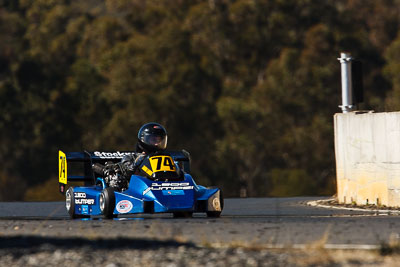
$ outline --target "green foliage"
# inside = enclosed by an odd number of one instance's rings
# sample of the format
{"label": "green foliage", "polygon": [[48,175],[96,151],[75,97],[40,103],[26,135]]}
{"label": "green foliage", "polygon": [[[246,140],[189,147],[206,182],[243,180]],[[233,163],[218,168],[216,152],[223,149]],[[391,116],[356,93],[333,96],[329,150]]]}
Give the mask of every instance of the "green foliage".
{"label": "green foliage", "polygon": [[22,200],[26,188],[26,199],[39,199],[49,190],[57,191],[54,180],[57,171],[56,150],[73,151],[86,150],[133,150],[139,126],[148,121],[157,121],[165,125],[169,134],[169,148],[190,150],[193,161],[194,176],[200,184],[222,186],[226,196],[266,196],[334,194],[335,184],[332,114],[339,111],[340,95],[340,68],[336,58],[344,49],[364,61],[366,101],[361,108],[378,110],[398,110],[400,106],[399,51],[397,0],[381,1],[344,0],[314,1],[307,0],[215,1],[170,0],[166,1],[120,0],[63,1],[22,0],[0,2],[0,126],[2,171],[0,175],[0,200]]}
{"label": "green foliage", "polygon": [[28,188],[25,193],[24,200],[31,201],[61,201],[65,200],[65,197],[58,191],[58,187],[59,185],[57,177],[52,177],[42,183],[32,187]]}
{"label": "green foliage", "polygon": [[386,103],[389,109],[394,110],[400,110],[400,75],[399,77],[400,69],[400,51],[399,53],[400,45],[400,34],[391,44],[387,49],[385,55],[386,60],[387,58],[387,63],[384,69],[384,73],[391,82],[393,86],[393,88],[389,95],[390,96],[386,99]]}
{"label": "green foliage", "polygon": [[314,195],[316,190],[316,183],[314,178],[308,174],[305,170],[301,169],[271,169],[269,178],[268,176],[272,190],[268,191],[271,196],[301,196]]}

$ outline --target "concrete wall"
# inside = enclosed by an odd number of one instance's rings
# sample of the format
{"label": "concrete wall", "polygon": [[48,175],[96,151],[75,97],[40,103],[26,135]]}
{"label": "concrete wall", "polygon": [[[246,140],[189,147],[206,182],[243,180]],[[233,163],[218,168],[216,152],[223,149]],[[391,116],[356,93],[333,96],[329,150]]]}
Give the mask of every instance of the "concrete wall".
{"label": "concrete wall", "polygon": [[352,113],[338,114],[334,115],[336,164],[337,176],[338,198],[340,203],[356,203],[360,205],[370,204],[374,204],[397,207],[400,207],[400,112],[392,112],[390,113],[366,113],[360,114]]}

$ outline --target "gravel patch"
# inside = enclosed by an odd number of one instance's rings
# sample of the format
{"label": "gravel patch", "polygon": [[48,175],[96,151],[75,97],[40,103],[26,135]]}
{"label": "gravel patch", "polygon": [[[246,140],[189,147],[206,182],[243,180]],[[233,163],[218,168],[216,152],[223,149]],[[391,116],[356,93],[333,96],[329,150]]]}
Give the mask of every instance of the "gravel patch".
{"label": "gravel patch", "polygon": [[48,238],[19,236],[0,238],[0,266],[53,266],[57,265],[74,266],[104,266],[108,267],[127,266],[225,266],[275,266],[279,265],[296,266],[289,261],[288,255],[280,254],[279,257],[267,251],[253,251],[240,248],[212,248],[198,247],[190,243],[182,243],[174,241],[160,241],[140,239],[126,239],[122,238],[112,239],[98,239],[94,240],[77,238]]}
{"label": "gravel patch", "polygon": [[0,237],[0,266],[103,266],[108,267],[131,266],[166,266],[170,267],[183,266],[315,266],[396,266],[400,259],[400,255],[383,256],[374,251],[341,251],[318,249],[301,250],[297,249],[273,249],[230,247],[224,248],[200,247],[190,243],[184,243],[171,240],[161,241],[146,239],[117,238],[109,239],[60,238],[29,236],[14,236],[10,237]]}

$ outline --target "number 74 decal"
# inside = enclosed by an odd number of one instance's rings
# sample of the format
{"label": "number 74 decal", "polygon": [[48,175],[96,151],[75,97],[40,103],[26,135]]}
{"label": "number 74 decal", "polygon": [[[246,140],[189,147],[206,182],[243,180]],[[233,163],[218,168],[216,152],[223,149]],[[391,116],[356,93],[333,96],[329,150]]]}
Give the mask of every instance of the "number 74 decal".
{"label": "number 74 decal", "polygon": [[163,156],[154,156],[150,158],[151,167],[153,172],[164,171],[176,171],[174,163],[172,158],[169,156],[161,155]]}

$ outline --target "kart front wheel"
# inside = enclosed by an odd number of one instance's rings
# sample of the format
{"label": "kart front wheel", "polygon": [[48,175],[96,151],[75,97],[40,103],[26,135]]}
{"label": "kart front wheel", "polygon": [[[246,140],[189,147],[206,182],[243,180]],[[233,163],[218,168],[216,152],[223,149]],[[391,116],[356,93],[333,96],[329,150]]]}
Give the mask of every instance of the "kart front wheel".
{"label": "kart front wheel", "polygon": [[110,219],[111,219],[115,216],[113,214],[115,207],[115,197],[114,190],[112,187],[108,187],[104,189],[100,195],[99,203],[100,205],[100,209],[105,218]]}

